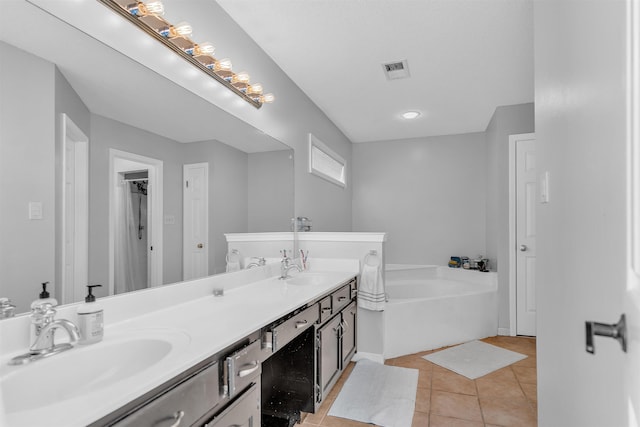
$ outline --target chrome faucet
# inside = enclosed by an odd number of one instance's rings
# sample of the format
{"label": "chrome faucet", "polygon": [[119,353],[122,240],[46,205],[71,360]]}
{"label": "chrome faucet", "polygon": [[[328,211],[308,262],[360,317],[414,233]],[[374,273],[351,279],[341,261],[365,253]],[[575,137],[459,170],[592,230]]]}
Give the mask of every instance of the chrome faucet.
{"label": "chrome faucet", "polygon": [[[42,328],[38,337],[30,349],[30,353],[35,354],[53,353],[63,351],[72,348],[79,338],[79,331],[76,325],[67,319],[57,319],[52,321]],[[54,344],[54,334],[56,329],[64,329],[70,337],[70,343],[58,344]]]}
{"label": "chrome faucet", "polygon": [[255,261],[253,261],[246,266],[246,270],[247,269],[255,267],[258,267],[266,265],[266,259],[263,257],[254,257],[251,259],[257,260],[257,262]]}
{"label": "chrome faucet", "polygon": [[[15,357],[9,361],[9,365],[21,365],[71,349],[79,338],[79,331],[76,325],[70,321],[65,319],[54,319],[56,312],[52,305],[47,303],[34,306],[31,314],[33,341],[27,353]],[[56,329],[64,329],[69,336],[69,343],[55,344],[54,339]]]}
{"label": "chrome faucet", "polygon": [[289,278],[289,274],[288,276],[290,270],[295,269],[299,272],[303,271],[302,270],[298,265],[293,262],[291,262],[291,259],[287,257],[286,253],[286,249],[282,251],[283,255],[283,258],[281,262],[281,275],[279,279],[282,280]]}

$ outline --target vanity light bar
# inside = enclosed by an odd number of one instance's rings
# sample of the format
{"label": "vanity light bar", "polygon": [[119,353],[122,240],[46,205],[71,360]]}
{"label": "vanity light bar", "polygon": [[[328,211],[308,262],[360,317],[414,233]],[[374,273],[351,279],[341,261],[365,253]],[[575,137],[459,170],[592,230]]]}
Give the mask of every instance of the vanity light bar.
{"label": "vanity light bar", "polygon": [[216,59],[213,55],[215,50],[212,44],[207,42],[199,44],[190,39],[192,31],[191,26],[185,22],[173,25],[161,17],[164,12],[164,7],[160,1],[156,0],[145,1],[125,0],[98,0],[125,18],[203,72],[225,86],[237,95],[258,109],[265,103],[272,103],[275,99],[273,94],[263,94],[262,86],[258,83],[250,84],[250,78],[247,72],[233,73],[230,59]]}

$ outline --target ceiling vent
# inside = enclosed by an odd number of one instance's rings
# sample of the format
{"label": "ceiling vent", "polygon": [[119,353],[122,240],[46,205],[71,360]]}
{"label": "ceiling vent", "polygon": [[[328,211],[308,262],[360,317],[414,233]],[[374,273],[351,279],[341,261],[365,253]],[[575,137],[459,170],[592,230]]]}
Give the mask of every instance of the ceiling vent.
{"label": "ceiling vent", "polygon": [[403,60],[397,62],[382,64],[383,69],[385,73],[386,78],[389,80],[401,79],[410,77],[409,69],[407,60]]}

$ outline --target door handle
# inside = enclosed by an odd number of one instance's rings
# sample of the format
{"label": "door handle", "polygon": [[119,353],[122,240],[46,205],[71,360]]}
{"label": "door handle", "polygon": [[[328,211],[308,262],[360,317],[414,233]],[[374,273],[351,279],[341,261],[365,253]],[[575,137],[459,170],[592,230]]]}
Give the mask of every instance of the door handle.
{"label": "door handle", "polygon": [[260,368],[260,362],[256,360],[251,363],[243,365],[248,367],[249,368],[239,370],[238,373],[238,377],[244,377],[254,372]]}
{"label": "door handle", "polygon": [[588,353],[595,354],[594,336],[602,336],[614,338],[619,342],[622,348],[623,352],[627,353],[627,339],[626,318],[625,314],[622,314],[618,322],[614,324],[607,324],[590,321],[585,322],[586,330],[586,350]]}
{"label": "door handle", "polygon": [[527,245],[523,244],[521,245],[520,246],[519,250],[523,252],[526,251],[528,249]]}
{"label": "door handle", "polygon": [[204,246],[204,244],[200,243],[198,245],[197,243],[197,248],[200,249],[202,249]]}

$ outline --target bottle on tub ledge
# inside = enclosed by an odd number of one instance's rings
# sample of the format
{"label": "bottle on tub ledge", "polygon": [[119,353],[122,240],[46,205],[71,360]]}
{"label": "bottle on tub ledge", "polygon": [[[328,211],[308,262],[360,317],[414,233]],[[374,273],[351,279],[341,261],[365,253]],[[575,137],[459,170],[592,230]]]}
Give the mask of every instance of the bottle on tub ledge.
{"label": "bottle on tub ledge", "polygon": [[88,290],[88,294],[85,299],[85,303],[78,307],[77,311],[78,323],[78,327],[81,334],[77,344],[91,344],[96,343],[102,340],[104,333],[104,319],[102,306],[96,302],[96,298],[92,293],[92,288],[97,287],[101,287],[101,285],[87,285]]}

